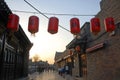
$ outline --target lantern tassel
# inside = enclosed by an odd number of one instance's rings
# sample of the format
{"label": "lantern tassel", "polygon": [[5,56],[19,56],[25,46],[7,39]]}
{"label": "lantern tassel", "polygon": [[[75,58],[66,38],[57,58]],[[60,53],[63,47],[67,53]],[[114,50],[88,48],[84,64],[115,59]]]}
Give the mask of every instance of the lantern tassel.
{"label": "lantern tassel", "polygon": [[35,33],[31,33],[31,36],[35,37]]}

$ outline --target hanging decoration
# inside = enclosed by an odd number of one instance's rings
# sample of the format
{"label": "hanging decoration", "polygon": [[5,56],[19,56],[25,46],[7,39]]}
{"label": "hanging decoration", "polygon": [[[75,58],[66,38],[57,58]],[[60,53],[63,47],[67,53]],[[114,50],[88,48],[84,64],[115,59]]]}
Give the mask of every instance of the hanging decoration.
{"label": "hanging decoration", "polygon": [[[14,32],[18,31],[19,25],[19,16],[18,16],[15,14],[10,14],[8,17],[7,29],[8,29],[13,32]],[[29,18],[28,27],[28,31],[32,34],[36,34],[34,33],[38,32],[39,28],[39,18],[36,16],[30,16]],[[49,19],[48,28],[48,32],[52,34],[54,34],[58,32],[59,20],[57,17],[52,17],[50,18]],[[77,18],[72,18],[70,21],[70,32],[75,35],[78,35],[76,34],[80,33],[80,26],[79,19]],[[100,22],[99,18],[92,18],[90,22],[90,29],[92,33],[96,35],[97,34],[100,32]],[[115,30],[115,26],[114,19],[111,17],[106,18],[104,19],[105,29],[107,32],[111,32]]]}
{"label": "hanging decoration", "polygon": [[79,52],[80,52],[80,46],[78,44],[75,48],[76,51]]}
{"label": "hanging decoration", "polygon": [[109,17],[105,19],[104,22],[105,26],[105,30],[108,32],[111,32],[115,30],[115,28],[114,19],[111,17]]}
{"label": "hanging decoration", "polygon": [[28,26],[28,30],[31,34],[35,35],[34,34],[38,32],[39,28],[39,18],[36,16],[30,16],[29,19]]}
{"label": "hanging decoration", "polygon": [[72,55],[73,54],[72,50],[69,50],[69,55]]}
{"label": "hanging decoration", "polygon": [[70,24],[71,32],[72,34],[77,35],[80,31],[80,26],[79,19],[77,18],[73,18],[70,20]]}
{"label": "hanging decoration", "polygon": [[8,29],[13,32],[19,31],[18,30],[19,26],[19,16],[15,14],[10,14],[8,17],[7,29]]}
{"label": "hanging decoration", "polygon": [[48,28],[48,32],[52,34],[54,34],[58,32],[59,19],[56,17],[52,17],[49,19]]}
{"label": "hanging decoration", "polygon": [[93,34],[97,35],[100,31],[100,22],[99,18],[92,18],[90,22],[90,29]]}

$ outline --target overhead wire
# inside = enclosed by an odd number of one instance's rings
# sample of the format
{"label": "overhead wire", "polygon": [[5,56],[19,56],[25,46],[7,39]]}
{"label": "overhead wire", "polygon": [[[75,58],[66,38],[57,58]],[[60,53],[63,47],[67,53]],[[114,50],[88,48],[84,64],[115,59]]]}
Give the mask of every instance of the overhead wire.
{"label": "overhead wire", "polygon": [[[29,1],[24,0],[27,4],[37,11],[39,13],[48,19],[50,18],[47,16],[39,10],[33,6],[33,5],[28,2]],[[69,32],[71,32],[69,30],[60,25],[59,25],[61,28]]]}
{"label": "overhead wire", "polygon": [[[38,12],[23,11],[15,10],[12,11],[18,12],[29,13],[40,14],[47,18],[48,20],[49,18],[49,17],[45,15],[54,15],[67,16],[96,16],[94,15],[89,15],[85,14],[87,15],[74,14],[62,14],[50,13],[43,13],[35,7],[30,3],[28,1],[24,0],[25,2],[35,10]],[[69,32],[71,32],[69,30],[60,25],[58,26],[65,30]]]}
{"label": "overhead wire", "polygon": [[[71,14],[59,13],[60,14],[56,13],[42,13],[48,15],[53,15],[66,16],[96,16],[94,15],[90,14],[92,15],[88,14],[85,15],[81,14]],[[17,10],[13,10],[11,11],[16,12],[27,13],[40,14],[38,12],[26,11]]]}

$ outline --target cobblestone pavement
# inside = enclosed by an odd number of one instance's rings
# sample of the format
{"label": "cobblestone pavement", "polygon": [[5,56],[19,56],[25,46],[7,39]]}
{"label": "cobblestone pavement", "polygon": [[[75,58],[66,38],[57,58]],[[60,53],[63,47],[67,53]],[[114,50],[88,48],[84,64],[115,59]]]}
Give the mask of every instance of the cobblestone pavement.
{"label": "cobblestone pavement", "polygon": [[27,80],[74,80],[71,76],[67,75],[66,74],[63,79],[63,76],[61,76],[55,71],[44,71],[44,72],[39,74],[38,72],[37,74],[37,72],[33,74],[28,76],[30,78]]}

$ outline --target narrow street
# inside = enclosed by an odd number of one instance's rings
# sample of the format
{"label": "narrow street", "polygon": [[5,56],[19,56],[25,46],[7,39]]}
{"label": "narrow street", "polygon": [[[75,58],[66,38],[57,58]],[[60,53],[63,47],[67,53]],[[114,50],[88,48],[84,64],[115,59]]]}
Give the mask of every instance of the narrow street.
{"label": "narrow street", "polygon": [[58,0],[60,1],[54,0],[0,0],[0,80],[120,80],[120,0]]}
{"label": "narrow street", "polygon": [[34,74],[29,75],[29,80],[74,80],[71,76],[67,75],[66,75],[64,79],[62,75],[61,77],[56,71],[45,71],[39,74],[38,72],[32,73]]}

